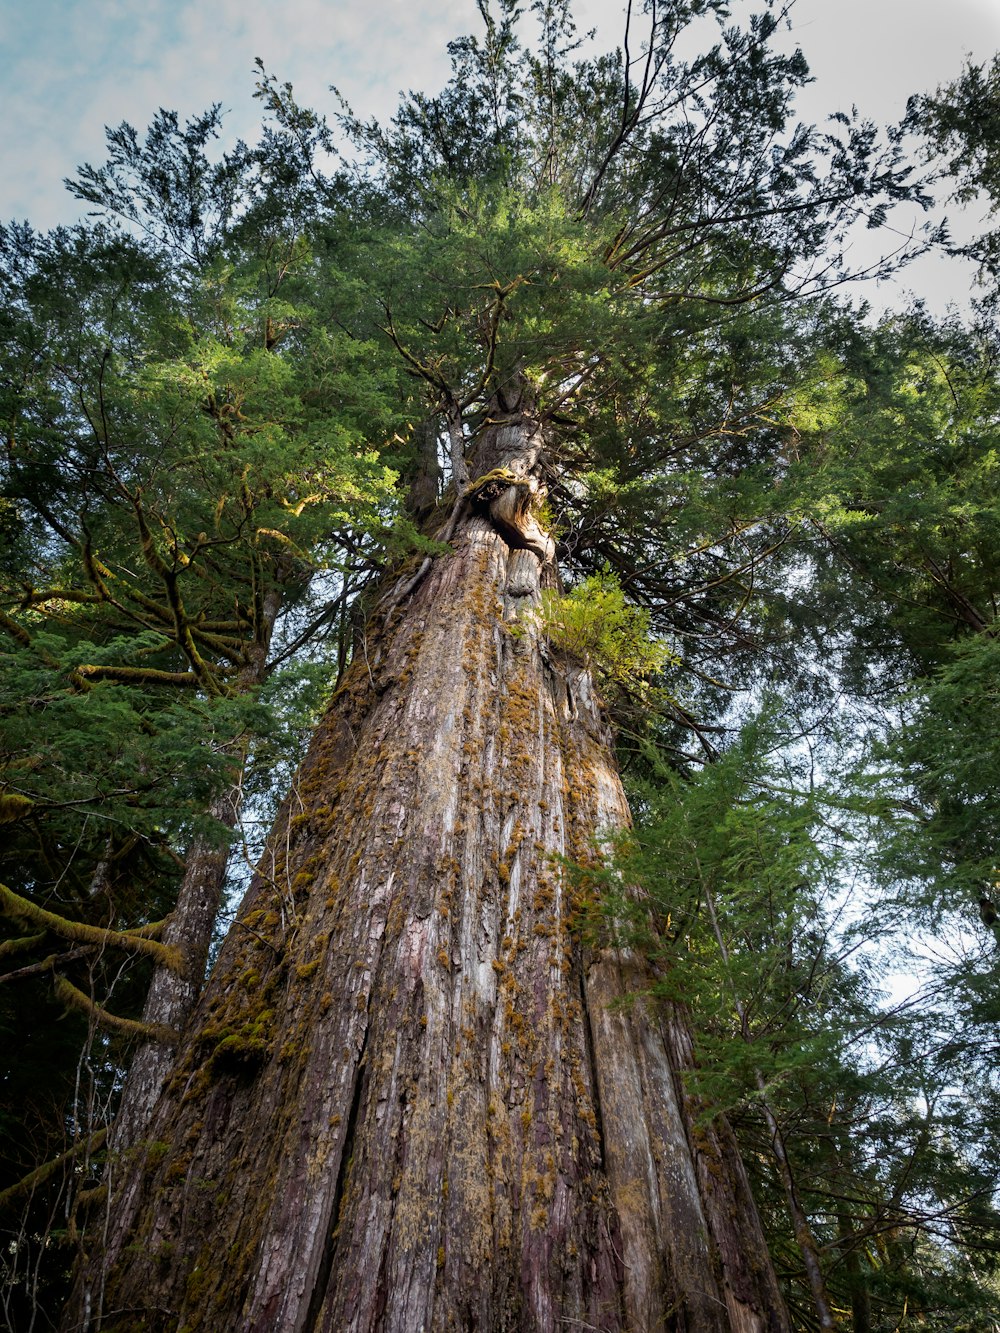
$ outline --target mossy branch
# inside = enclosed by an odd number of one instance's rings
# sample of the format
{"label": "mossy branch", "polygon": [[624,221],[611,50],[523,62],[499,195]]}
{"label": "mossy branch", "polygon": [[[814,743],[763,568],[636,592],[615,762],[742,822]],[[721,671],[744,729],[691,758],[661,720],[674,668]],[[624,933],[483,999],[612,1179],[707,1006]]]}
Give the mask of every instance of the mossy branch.
{"label": "mossy branch", "polygon": [[174,1045],[178,1035],[174,1030],[163,1025],[145,1023],[139,1020],[128,1019],[115,1015],[91,999],[65,977],[56,976],[54,989],[57,999],[67,1006],[85,1013],[103,1028],[129,1036],[138,1036],[148,1040]]}
{"label": "mossy branch", "polygon": [[7,790],[0,793],[0,825],[17,822],[26,818],[31,814],[35,807],[34,801],[24,795]]}
{"label": "mossy branch", "polygon": [[37,962],[0,975],[0,986],[28,977],[35,976],[50,972],[58,965],[62,965],[80,958],[93,954],[97,946],[93,945],[83,945],[60,954],[53,953]]}
{"label": "mossy branch", "polygon": [[19,919],[44,928],[61,937],[79,943],[118,947],[132,952],[144,954],[175,972],[182,972],[183,960],[178,948],[165,945],[139,932],[122,932],[70,920],[40,907],[17,894],[0,882],[0,912],[7,916]]}
{"label": "mossy branch", "polygon": [[22,608],[43,606],[52,602],[63,602],[76,604],[91,605],[99,604],[104,600],[99,593],[87,592],[75,589],[49,588],[41,590],[30,588],[22,598],[20,604]]}
{"label": "mossy branch", "polygon": [[26,630],[0,609],[0,627],[7,631],[17,642],[27,647],[32,645],[32,637]]}
{"label": "mossy branch", "polygon": [[178,570],[169,566],[160,556],[144,513],[139,494],[132,499],[140,535],[141,548],[147,564],[163,583],[173,623],[175,640],[188,660],[198,682],[209,694],[218,695],[228,692],[218,682],[208,664],[198,651],[191,630],[191,626],[180,594]]}
{"label": "mossy branch", "polygon": [[88,532],[82,548],[82,553],[85,572],[101,601],[114,602],[104,578],[112,576],[109,568],[94,554]]}
{"label": "mossy branch", "polygon": [[105,1127],[81,1139],[70,1149],[38,1167],[4,1190],[0,1192],[0,1212],[21,1195],[29,1194],[40,1185],[44,1183],[62,1167],[84,1152],[94,1152],[103,1145],[109,1130]]}
{"label": "mossy branch", "polygon": [[268,537],[292,552],[297,559],[308,564],[312,563],[310,555],[306,552],[287,535],[276,529],[268,527],[258,527],[256,537]]}
{"label": "mossy branch", "polygon": [[85,678],[111,680],[127,684],[168,684],[184,688],[198,688],[202,683],[194,672],[173,672],[150,668],[134,668],[130,667],[84,664],[76,667],[76,673]]}
{"label": "mossy branch", "polygon": [[[30,633],[4,612],[0,609],[0,628],[6,631],[19,643],[24,647],[33,647],[35,642]],[[58,664],[50,652],[44,649],[36,649],[40,660],[48,666],[58,669]]]}
{"label": "mossy branch", "polygon": [[138,937],[153,940],[159,940],[170,918],[169,917],[137,927],[131,927],[126,933],[131,937]]}
{"label": "mossy branch", "polygon": [[78,1191],[76,1198],[76,1204],[79,1209],[85,1209],[92,1208],[105,1202],[108,1196],[108,1185],[106,1181],[89,1188]]}
{"label": "mossy branch", "polygon": [[37,933],[0,942],[0,959],[12,957],[27,953],[44,941],[47,932],[43,930]]}

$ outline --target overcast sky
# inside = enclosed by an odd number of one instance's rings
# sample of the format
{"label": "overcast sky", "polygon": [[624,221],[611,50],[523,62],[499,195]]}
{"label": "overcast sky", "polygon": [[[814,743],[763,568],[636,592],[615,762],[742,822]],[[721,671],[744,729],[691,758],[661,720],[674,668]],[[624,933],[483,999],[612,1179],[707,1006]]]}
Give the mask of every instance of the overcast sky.
{"label": "overcast sky", "polygon": [[[255,56],[262,56],[269,70],[294,84],[300,102],[329,109],[328,85],[335,84],[361,115],[389,115],[402,88],[436,89],[447,75],[446,40],[480,26],[473,0],[211,0],[11,0],[0,0],[0,219],[27,219],[41,229],[75,218],[76,206],[60,184],[80,163],[103,161],[103,127],[126,120],[143,129],[160,105],[190,115],[219,100],[233,135],[254,138],[259,107],[252,99]],[[1000,49],[1000,0],[796,0],[792,10],[792,38],[802,46],[816,81],[801,103],[802,118],[814,120],[855,103],[862,113],[882,123],[900,119],[909,93],[929,90],[955,77],[967,55],[982,63]],[[961,300],[970,277],[953,267],[924,268],[906,280],[940,307],[950,294]],[[581,29],[596,26],[602,47],[619,43],[623,9],[615,0],[582,0],[577,6]]]}

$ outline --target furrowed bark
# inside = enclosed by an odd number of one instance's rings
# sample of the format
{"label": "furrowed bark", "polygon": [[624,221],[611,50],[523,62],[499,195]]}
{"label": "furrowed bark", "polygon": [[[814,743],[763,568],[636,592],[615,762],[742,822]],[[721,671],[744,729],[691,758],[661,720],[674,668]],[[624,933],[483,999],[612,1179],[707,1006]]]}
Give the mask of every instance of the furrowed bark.
{"label": "furrowed bark", "polygon": [[438,559],[407,600],[372,628],[318,732],[272,839],[266,870],[254,880],[196,1012],[141,1151],[113,1201],[105,1251],[87,1271],[65,1325],[78,1330],[103,1283],[104,1327],[309,1333],[602,1329],[784,1333],[788,1325],[745,1180],[725,1128],[696,1127],[677,1075],[689,1052],[681,1016],[620,1001],[649,985],[641,960],[616,950],[588,953],[577,929],[580,900],[562,862],[592,860],[600,834],[622,827],[630,817],[588,673],[549,654],[528,614],[553,571],[533,515],[509,489],[534,493],[541,434],[528,409],[493,416],[475,451],[473,477],[504,469],[515,478],[494,495],[471,496],[450,558]]}

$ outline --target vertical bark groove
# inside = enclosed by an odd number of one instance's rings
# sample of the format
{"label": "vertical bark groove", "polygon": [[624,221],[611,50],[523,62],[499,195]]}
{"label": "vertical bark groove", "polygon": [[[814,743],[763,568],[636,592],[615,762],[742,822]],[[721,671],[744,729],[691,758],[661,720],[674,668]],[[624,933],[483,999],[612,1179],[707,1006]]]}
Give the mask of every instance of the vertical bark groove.
{"label": "vertical bark groove", "polygon": [[317,1326],[325,1294],[333,1267],[336,1235],[346,1183],[347,1167],[352,1158],[359,1113],[362,1101],[366,1058],[366,1042],[359,1055],[355,1087],[348,1119],[343,1153],[341,1159],[329,1217],[326,1223],[326,1239],[316,1269],[316,1274],[304,1327],[313,1328]]}

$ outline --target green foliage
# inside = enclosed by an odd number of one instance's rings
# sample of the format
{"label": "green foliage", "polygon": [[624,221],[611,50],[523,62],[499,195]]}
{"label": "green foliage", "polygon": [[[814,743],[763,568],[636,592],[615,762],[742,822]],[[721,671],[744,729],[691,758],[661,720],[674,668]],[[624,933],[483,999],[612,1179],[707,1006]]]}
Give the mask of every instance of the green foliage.
{"label": "green foliage", "polygon": [[[665,768],[635,794],[640,818],[634,834],[623,842],[604,884],[604,926],[647,951],[657,966],[656,992],[684,1005],[694,1031],[696,1062],[683,1078],[709,1119],[725,1108],[740,1141],[797,1327],[812,1328],[814,1315],[773,1145],[774,1125],[782,1137],[794,1185],[817,1243],[832,1301],[863,1327],[889,1331],[911,1317],[927,1328],[974,1327],[995,1294],[1000,1254],[1000,1217],[993,1198],[997,1165],[988,1126],[996,1096],[995,1076],[979,1053],[997,1013],[971,1003],[967,988],[935,990],[893,1006],[880,985],[879,967],[905,947],[909,925],[872,901],[864,872],[874,837],[871,804],[804,781],[816,758],[782,733],[779,701],[749,725],[717,761],[684,778]],[[647,896],[637,904],[615,889],[623,882],[640,885]],[[837,753],[827,747],[821,765],[839,766]]]}
{"label": "green foliage", "polygon": [[[0,880],[32,904],[94,929],[134,930],[171,910],[187,850],[197,836],[230,837],[210,812],[221,793],[240,791],[264,824],[332,682],[350,658],[352,607],[403,554],[442,552],[432,540],[482,426],[503,411],[511,384],[529,384],[543,445],[537,465],[572,591],[544,594],[539,618],[552,646],[595,671],[624,734],[640,823],[603,885],[611,928],[654,955],[662,994],[688,1006],[699,1042],[688,1094],[734,1115],[800,1327],[812,1327],[794,1237],[776,1179],[764,1105],[778,1118],[837,1299],[861,1328],[957,1328],[995,1283],[995,1081],[982,1055],[997,1017],[993,941],[936,974],[950,1000],[887,1013],[874,974],[895,936],[846,895],[853,876],[912,923],[963,921],[997,878],[994,718],[998,539],[995,338],[913,313],[868,332],[856,313],[815,298],[846,276],[845,231],[861,217],[877,227],[897,200],[927,202],[895,135],[838,115],[821,132],[795,123],[793,97],[809,76],[802,54],[772,49],[778,17],[769,6],[740,27],[722,0],[665,0],[620,50],[585,59],[565,0],[538,0],[533,47],[515,1],[480,2],[481,33],[451,42],[453,76],[437,95],[409,94],[388,127],[337,115],[353,166],[325,175],[336,131],[260,65],[261,138],[218,152],[219,108],[187,120],[162,110],[144,135],[125,124],[110,132],[106,164],[84,167],[69,188],[94,211],[90,223],[42,236],[13,225],[0,233]],[[53,1000],[51,953],[75,990],[125,1018],[140,1012],[149,965],[72,949],[12,918],[0,931],[13,981],[0,1004],[5,1051],[0,1127],[11,1146],[0,1187],[65,1147],[64,1135],[115,1098],[123,1051]],[[981,69],[921,107],[924,128],[949,152],[960,190],[995,187],[995,69]],[[840,710],[887,737],[864,780],[826,794],[786,732],[832,735]],[[252,1068],[267,1046],[258,1033],[223,1040],[217,1062]],[[774,711],[733,736],[748,703],[782,686]],[[827,767],[859,768],[861,745],[828,752]],[[623,878],[648,890],[641,909],[615,890]],[[850,840],[863,827],[870,856],[861,869]],[[867,707],[872,695],[892,710],[888,726]]]}
{"label": "green foliage", "polygon": [[[927,159],[944,168],[942,174],[951,181],[952,197],[963,206],[985,198],[991,216],[995,218],[1000,202],[1000,57],[996,57],[980,65],[968,62],[957,80],[938,89],[936,94],[911,97],[907,117],[909,127],[926,135]],[[995,226],[964,246],[952,246],[952,252],[972,259],[979,263],[987,310],[995,311],[1000,291],[1000,232]]]}
{"label": "green foliage", "polygon": [[638,788],[636,803],[642,818],[616,869],[624,879],[646,885],[655,910],[656,930],[646,944],[664,951],[663,990],[695,1011],[702,1058],[690,1079],[707,1106],[728,1108],[755,1094],[751,1071],[759,1070],[769,1085],[824,1057],[842,1039],[818,1018],[817,1003],[838,981],[835,955],[817,965],[817,951],[826,954],[829,903],[833,898],[843,857],[836,845],[824,846],[824,827],[829,811],[820,793],[803,793],[781,750],[771,717],[750,724],[719,759],[686,776],[667,768]]}
{"label": "green foliage", "polygon": [[814,610],[825,620],[825,634],[842,645],[852,686],[860,692],[872,690],[869,663],[875,655],[886,695],[904,689],[913,672],[933,671],[959,637],[988,629],[993,620],[1000,586],[996,556],[1000,534],[997,505],[996,351],[992,334],[952,322],[935,327],[920,310],[886,321],[864,338],[838,320],[831,328],[810,377],[804,378],[792,417],[794,462],[784,483],[788,503],[804,519],[803,536],[813,536],[808,556],[816,573],[808,587]]}
{"label": "green foliage", "polygon": [[538,620],[552,646],[593,670],[607,690],[639,690],[649,678],[662,672],[676,658],[667,645],[652,636],[650,615],[647,609],[630,604],[614,575],[607,571],[586,578],[564,596],[550,590],[543,591]]}
{"label": "green foliage", "polygon": [[889,873],[911,876],[941,909],[973,922],[981,896],[992,897],[1000,872],[1000,792],[997,781],[998,749],[1000,648],[993,636],[975,636],[955,644],[942,663],[905,701],[903,718],[875,753],[880,789],[886,802],[904,795],[882,856]]}
{"label": "green foliage", "polygon": [[[812,330],[791,316],[792,298],[838,279],[843,228],[863,211],[880,217],[896,198],[924,198],[895,142],[881,143],[873,128],[837,117],[824,135],[793,124],[792,97],[808,74],[802,54],[781,55],[769,47],[778,20],[769,12],[738,28],[725,5],[676,2],[657,8],[641,83],[621,51],[594,59],[580,58],[568,4],[538,5],[539,42],[527,46],[516,5],[480,6],[486,33],[452,43],[454,75],[439,96],[410,95],[387,128],[342,115],[340,126],[365,159],[363,272],[386,328],[430,407],[473,434],[513,374],[528,377],[549,437],[551,507],[563,536],[561,556],[578,578],[610,568],[701,681],[751,670],[747,621],[763,632],[772,555],[790,545],[795,531],[775,484],[782,474],[787,399],[804,366]],[[681,59],[677,39],[684,29],[697,56]],[[706,702],[715,707],[719,686],[708,684]],[[814,257],[822,251],[825,262],[817,285]],[[593,492],[587,479],[609,480]]]}
{"label": "green foliage", "polygon": [[[282,134],[213,163],[207,151],[219,120],[214,112],[182,128],[174,115],[160,114],[144,143],[126,126],[111,134],[108,167],[81,172],[81,193],[105,218],[43,237],[19,227],[0,229],[0,813],[0,880],[50,923],[4,960],[0,1012],[3,1040],[3,1189],[111,1116],[149,982],[151,964],[117,936],[161,920],[173,909],[186,858],[199,840],[229,844],[234,830],[213,816],[226,794],[251,802],[248,813],[263,818],[278,800],[274,783],[294,768],[306,727],[338,667],[299,661],[323,631],[346,653],[354,592],[377,573],[384,552],[408,545],[392,468],[379,449],[407,424],[408,404],[391,364],[361,328],[330,234],[318,243],[303,193],[278,171]],[[60,1169],[30,1207],[27,1229],[10,1251],[11,1291],[20,1290],[15,1268],[38,1263],[31,1236],[43,1237],[54,1213],[75,1225],[78,1191],[89,1177]],[[25,938],[25,924],[13,909],[0,923],[0,946]],[[66,1267],[55,1253],[45,1267],[59,1291]]]}

